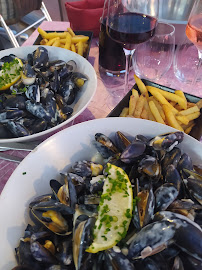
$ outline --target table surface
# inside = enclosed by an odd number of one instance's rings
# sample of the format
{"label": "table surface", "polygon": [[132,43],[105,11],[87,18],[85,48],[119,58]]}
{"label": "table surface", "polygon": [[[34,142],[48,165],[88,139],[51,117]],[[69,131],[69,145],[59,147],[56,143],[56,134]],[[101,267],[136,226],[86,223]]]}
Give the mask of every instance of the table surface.
{"label": "table surface", "polygon": [[[104,72],[100,70],[98,58],[99,58],[98,38],[94,38],[92,42],[89,57],[88,59],[94,68],[96,72],[98,80],[97,90],[95,95],[93,99],[83,113],[75,119],[73,124],[75,124],[93,119],[106,117],[108,114],[116,105],[120,100],[120,98],[114,98],[112,92],[118,89],[123,89],[124,79],[124,75],[117,77],[111,77],[107,76]],[[180,89],[187,93],[202,97],[202,84],[196,85],[198,86],[194,88],[187,84],[179,82],[175,76],[173,70],[172,66],[169,71],[158,81],[158,83],[176,89]],[[12,162],[8,161],[0,160],[0,193],[11,175],[18,165],[17,163]],[[45,30],[64,31],[69,27],[69,22],[48,22],[44,21],[40,27]],[[28,46],[33,44],[36,39],[38,35],[37,29],[33,33],[23,45],[24,46]],[[8,154],[21,157],[25,157],[28,153],[23,151],[7,151]],[[133,72],[131,71],[129,79],[129,89],[133,86],[135,82],[133,76]]]}

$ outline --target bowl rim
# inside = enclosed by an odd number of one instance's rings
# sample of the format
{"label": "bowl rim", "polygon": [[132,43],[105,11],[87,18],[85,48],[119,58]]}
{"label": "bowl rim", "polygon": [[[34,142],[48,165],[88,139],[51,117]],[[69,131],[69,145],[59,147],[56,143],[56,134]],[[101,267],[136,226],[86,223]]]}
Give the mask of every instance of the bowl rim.
{"label": "bowl rim", "polygon": [[[0,143],[17,142],[23,142],[39,140],[41,139],[37,137],[47,136],[47,135],[51,136],[50,132],[51,133],[57,132],[60,128],[62,128],[72,121],[73,120],[85,110],[93,98],[95,94],[97,87],[97,76],[95,70],[88,60],[85,58],[71,51],[68,51],[68,53],[72,54],[72,55],[77,57],[81,59],[79,60],[85,61],[88,67],[93,73],[92,82],[94,79],[93,86],[94,84],[94,89],[89,99],[86,103],[84,107],[65,121],[57,125],[56,126],[41,132],[35,133],[34,134],[22,137],[14,138],[0,139]],[[16,49],[21,49],[24,47],[21,47],[17,48],[10,48],[6,50],[0,51],[0,58],[11,53],[12,53],[13,49],[18,50]],[[27,48],[34,51],[36,48],[40,47],[44,47],[48,49],[54,47],[49,46],[37,45],[33,45],[31,46],[24,46]],[[57,46],[56,50],[61,50],[65,52],[63,53],[67,53],[67,50],[63,48],[58,48]]]}

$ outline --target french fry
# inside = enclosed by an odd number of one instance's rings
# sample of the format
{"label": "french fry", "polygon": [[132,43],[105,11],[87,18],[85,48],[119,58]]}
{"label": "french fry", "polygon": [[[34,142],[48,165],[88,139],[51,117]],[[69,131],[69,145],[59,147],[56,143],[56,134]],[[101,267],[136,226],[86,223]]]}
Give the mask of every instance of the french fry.
{"label": "french fry", "polygon": [[167,105],[172,111],[174,114],[178,113],[178,110],[173,107],[166,99],[161,93],[156,90],[157,88],[150,86],[146,86],[148,91],[163,105]]}
{"label": "french fry", "polygon": [[128,115],[129,109],[128,107],[124,107],[120,115],[120,117],[126,117]]}
{"label": "french fry", "polygon": [[200,112],[195,112],[193,113],[185,116],[190,120],[188,121],[190,121],[195,119],[199,117],[200,116]]}
{"label": "french fry", "polygon": [[83,41],[82,43],[81,41],[76,44],[77,49],[77,53],[82,56],[83,56]]}
{"label": "french fry", "polygon": [[200,99],[196,104],[200,110],[202,107],[202,99]]}
{"label": "french fry", "polygon": [[141,94],[144,94],[147,99],[149,97],[147,89],[145,85],[139,77],[134,74],[134,77],[139,90],[140,90]]}
{"label": "french fry", "polygon": [[71,30],[73,29],[69,27],[68,29],[67,27],[67,30],[72,37],[76,36],[73,30]]}
{"label": "french fry", "polygon": [[181,97],[177,95],[163,90],[156,88],[156,90],[160,93],[167,99],[172,101],[177,102],[182,109],[187,109],[187,101],[186,101]]}
{"label": "french fry", "polygon": [[196,104],[191,102],[187,102],[187,108],[188,108],[196,106]]}
{"label": "french fry", "polygon": [[144,107],[140,117],[143,119],[147,119],[148,120],[149,119],[149,115],[147,110],[146,110]]}
{"label": "french fry", "polygon": [[72,37],[69,32],[68,34],[67,32],[65,44],[64,48],[70,50],[71,46],[71,41]]}
{"label": "french fry", "polygon": [[183,124],[188,125],[189,121],[189,120],[186,116],[182,115],[177,115],[175,116],[177,120],[181,122]]}
{"label": "french fry", "polygon": [[174,114],[173,113],[171,109],[168,105],[165,104],[162,106],[165,114],[167,123],[172,127],[177,129],[181,131],[184,131],[182,127],[177,121]]}
{"label": "french fry", "polygon": [[149,100],[149,106],[152,113],[157,122],[162,123],[160,124],[165,124],[165,123],[160,114],[157,107],[156,107],[155,103],[151,100],[150,102]]}
{"label": "french fry", "polygon": [[134,117],[139,118],[140,118],[140,116],[142,112],[146,98],[143,94],[141,94],[138,100],[134,114]]}
{"label": "french fry", "polygon": [[40,45],[45,45],[49,42],[48,41],[47,39],[43,39],[40,41]]}
{"label": "french fry", "polygon": [[51,39],[45,44],[48,46],[52,46],[55,41],[60,39],[58,38],[60,37],[56,37]]}
{"label": "french fry", "polygon": [[71,44],[71,51],[75,52],[76,54],[76,49],[74,44]]}
{"label": "french fry", "polygon": [[138,91],[134,89],[132,89],[132,94],[129,101],[129,113],[127,114],[131,115],[135,114],[134,113],[137,102],[137,101],[139,97]]}
{"label": "french fry", "polygon": [[46,33],[46,36],[45,34],[44,38],[49,39],[51,39],[57,37],[62,38],[66,38],[66,36],[67,32],[53,32],[49,33]]}
{"label": "french fry", "polygon": [[60,47],[60,39],[57,40],[56,39],[52,45],[54,47]]}
{"label": "french fry", "polygon": [[199,106],[195,106],[193,107],[188,108],[190,109],[183,110],[178,113],[181,115],[186,115],[184,116],[191,114],[196,113],[194,112],[199,112],[200,111],[198,107]]}
{"label": "french fry", "polygon": [[72,43],[74,43],[74,44],[79,42],[82,41],[80,42],[84,42],[88,41],[89,37],[88,36],[84,36],[78,37],[79,36],[75,36],[73,37],[72,38]]}
{"label": "french fry", "polygon": [[152,96],[151,98],[150,96],[150,100],[152,100],[155,104],[163,120],[165,121],[165,115],[162,107],[160,103]]}
{"label": "french fry", "polygon": [[41,35],[44,39],[47,34],[48,33],[39,27],[37,29],[40,35]]}
{"label": "french fry", "polygon": [[188,134],[190,133],[192,129],[195,125],[195,123],[191,123],[193,124],[191,125],[185,129],[185,133]]}
{"label": "french fry", "polygon": [[133,95],[130,96],[129,105],[129,110],[128,115],[133,115],[134,113],[138,98],[137,98]]}
{"label": "french fry", "polygon": [[175,93],[177,95],[182,98],[183,98],[184,101],[186,105],[186,109],[187,107],[187,100],[183,92],[184,91],[178,90],[176,90]]}
{"label": "french fry", "polygon": [[148,120],[155,121],[155,119],[150,109],[147,98],[145,101],[144,108],[145,109],[147,110],[148,114]]}

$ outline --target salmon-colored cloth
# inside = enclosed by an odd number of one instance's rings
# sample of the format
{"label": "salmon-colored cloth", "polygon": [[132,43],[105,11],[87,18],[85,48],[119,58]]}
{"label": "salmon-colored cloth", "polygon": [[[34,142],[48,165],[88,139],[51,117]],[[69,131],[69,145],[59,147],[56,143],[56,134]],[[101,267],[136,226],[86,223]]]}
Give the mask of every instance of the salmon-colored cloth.
{"label": "salmon-colored cloth", "polygon": [[66,2],[65,5],[67,14],[70,24],[71,28],[75,31],[80,31],[78,30],[85,31],[93,31],[93,34],[95,37],[99,35],[100,27],[100,19],[102,15],[104,3],[104,0],[84,0],[69,3],[71,2]]}

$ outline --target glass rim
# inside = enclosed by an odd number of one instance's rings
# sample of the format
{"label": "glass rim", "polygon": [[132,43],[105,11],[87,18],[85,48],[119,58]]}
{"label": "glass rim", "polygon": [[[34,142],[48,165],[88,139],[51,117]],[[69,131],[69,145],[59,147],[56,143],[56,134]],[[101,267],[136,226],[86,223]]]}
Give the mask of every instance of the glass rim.
{"label": "glass rim", "polygon": [[175,26],[169,23],[161,21],[158,21],[157,26],[157,28],[159,24],[164,25],[166,25],[172,28],[172,29],[173,30],[168,33],[163,33],[161,34],[155,33],[155,37],[156,36],[171,35],[175,33]]}

